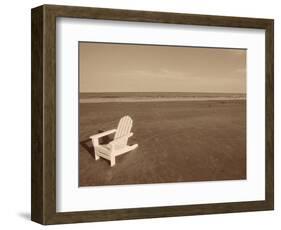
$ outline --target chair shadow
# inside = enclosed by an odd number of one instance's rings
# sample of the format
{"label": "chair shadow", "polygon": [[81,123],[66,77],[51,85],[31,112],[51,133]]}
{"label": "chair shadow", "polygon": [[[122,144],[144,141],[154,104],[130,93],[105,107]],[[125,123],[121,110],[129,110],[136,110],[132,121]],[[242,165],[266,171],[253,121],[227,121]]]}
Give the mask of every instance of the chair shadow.
{"label": "chair shadow", "polygon": [[87,150],[87,151],[92,157],[96,156],[93,154],[95,154],[94,145],[93,147],[92,142],[90,138],[82,141],[80,141],[80,145],[86,150]]}
{"label": "chair shadow", "polygon": [[[92,143],[92,141],[89,137],[88,139],[80,141],[80,145],[94,158],[95,158],[95,151],[94,147]],[[107,144],[113,139],[109,136],[105,136],[101,138],[100,137],[99,142],[101,144]],[[98,133],[101,133],[105,131],[101,130],[98,130],[97,134]]]}

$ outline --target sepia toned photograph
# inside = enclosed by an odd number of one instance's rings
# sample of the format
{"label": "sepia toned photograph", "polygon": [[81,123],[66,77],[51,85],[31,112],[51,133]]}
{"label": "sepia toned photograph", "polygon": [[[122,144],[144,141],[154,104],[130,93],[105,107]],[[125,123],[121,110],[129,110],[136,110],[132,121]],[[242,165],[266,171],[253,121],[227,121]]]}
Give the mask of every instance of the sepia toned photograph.
{"label": "sepia toned photograph", "polygon": [[91,42],[79,42],[79,186],[95,186],[164,183],[234,180],[247,180],[246,168],[246,49],[157,45],[105,43]]}
{"label": "sepia toned photograph", "polygon": [[31,10],[31,169],[31,220],[43,225],[153,218],[274,210],[274,19],[135,10],[73,6],[41,5]]}

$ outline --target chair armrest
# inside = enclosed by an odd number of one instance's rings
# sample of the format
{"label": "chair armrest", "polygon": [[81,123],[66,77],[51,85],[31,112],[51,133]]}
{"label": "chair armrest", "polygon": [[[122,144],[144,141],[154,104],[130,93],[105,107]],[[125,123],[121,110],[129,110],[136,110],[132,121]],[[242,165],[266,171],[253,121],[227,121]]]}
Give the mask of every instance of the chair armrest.
{"label": "chair armrest", "polygon": [[109,135],[116,132],[116,129],[114,129],[100,133],[90,136],[91,139],[98,139],[105,136]]}

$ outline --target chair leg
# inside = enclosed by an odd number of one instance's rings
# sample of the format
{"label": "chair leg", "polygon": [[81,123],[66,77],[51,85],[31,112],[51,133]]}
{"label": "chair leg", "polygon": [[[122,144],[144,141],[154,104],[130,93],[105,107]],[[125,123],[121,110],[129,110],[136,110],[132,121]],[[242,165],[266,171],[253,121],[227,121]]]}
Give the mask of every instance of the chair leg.
{"label": "chair leg", "polygon": [[110,159],[110,165],[112,168],[115,164],[115,156],[112,156]]}
{"label": "chair leg", "polygon": [[95,152],[95,160],[99,160],[100,159],[100,155],[99,157]]}
{"label": "chair leg", "polygon": [[97,155],[96,145],[97,147],[99,145],[98,140],[99,139],[92,139],[93,146],[94,148],[95,156],[95,160],[99,160],[100,156]]}

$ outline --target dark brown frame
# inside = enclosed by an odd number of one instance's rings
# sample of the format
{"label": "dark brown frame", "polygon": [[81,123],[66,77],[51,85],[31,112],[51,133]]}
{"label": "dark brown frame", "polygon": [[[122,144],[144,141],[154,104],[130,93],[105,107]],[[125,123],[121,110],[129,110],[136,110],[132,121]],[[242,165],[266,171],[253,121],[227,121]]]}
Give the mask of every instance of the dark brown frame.
{"label": "dark brown frame", "polygon": [[[67,6],[45,5],[32,9],[32,130],[32,155],[31,160],[32,166],[31,171],[32,175],[31,198],[31,220],[43,224],[56,224],[82,222],[148,218],[223,213],[266,210],[274,210],[274,77],[273,73],[274,65],[274,21],[270,19],[232,17],[186,14],[123,10]],[[264,29],[266,33],[266,86],[266,162],[266,184],[265,188],[266,200],[258,201],[223,203],[156,207],[111,210],[68,212],[56,213],[56,21],[56,17],[65,17],[112,20],[132,21],[154,23],[164,23],[214,26]]]}

